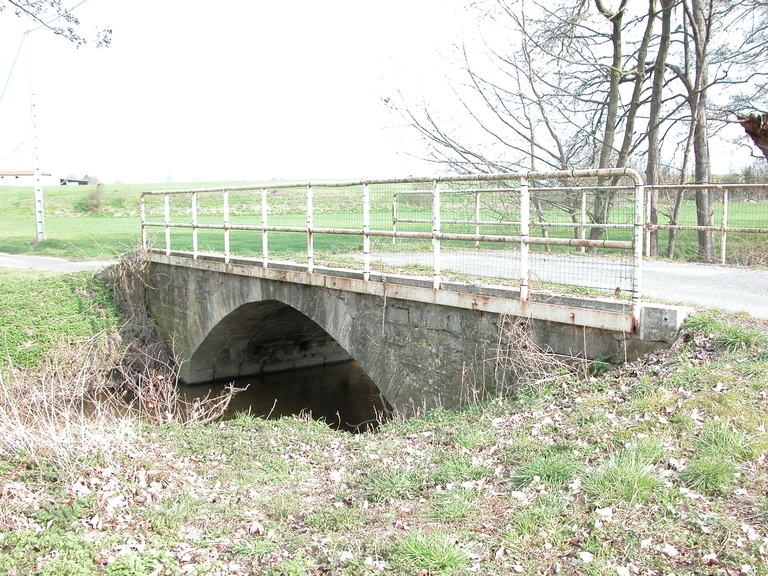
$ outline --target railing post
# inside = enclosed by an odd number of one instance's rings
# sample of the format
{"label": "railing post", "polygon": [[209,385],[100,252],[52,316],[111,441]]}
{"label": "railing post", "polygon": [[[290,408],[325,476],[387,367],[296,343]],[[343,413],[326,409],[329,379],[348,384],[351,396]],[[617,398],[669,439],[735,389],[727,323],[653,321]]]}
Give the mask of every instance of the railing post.
{"label": "railing post", "polygon": [[192,228],[192,243],[193,259],[198,259],[198,243],[197,200],[197,193],[192,191],[191,200],[191,206]]}
{"label": "railing post", "polygon": [[520,281],[520,299],[524,301],[528,300],[529,296],[529,245],[527,241],[529,234],[530,206],[530,195],[528,182],[527,171],[523,171],[520,175],[520,231],[521,235],[520,250],[520,268],[521,272]]}
{"label": "railing post", "polygon": [[728,188],[720,187],[722,194],[722,205],[721,228],[721,232],[722,236],[721,241],[721,259],[722,265],[726,265],[727,255],[726,257],[727,238],[729,193]]}
{"label": "railing post", "polygon": [[146,226],[146,215],[145,196],[142,194],[140,201],[140,208],[141,230],[142,246],[144,251],[148,251],[148,242]]}
{"label": "railing post", "polygon": [[169,194],[165,193],[164,196],[164,211],[165,233],[165,250],[166,256],[170,256],[170,209]]}
{"label": "railing post", "polygon": [[[480,195],[480,191],[479,189],[475,191],[475,233],[478,237],[480,234],[480,220],[481,214]],[[480,243],[478,239],[475,243],[475,247],[478,248],[480,247]]]}
{"label": "railing post", "polygon": [[436,180],[434,183],[432,195],[432,231],[433,253],[433,289],[439,289],[441,285],[440,254],[440,237],[439,239],[441,225],[440,210],[441,206],[440,197],[440,182]]}
{"label": "railing post", "polygon": [[632,313],[635,320],[637,330],[640,331],[642,300],[641,288],[642,284],[642,276],[644,215],[643,204],[645,196],[643,180],[641,176],[635,171],[629,171],[635,182],[634,248],[633,257],[632,303]]}
{"label": "railing post", "polygon": [[650,225],[652,220],[652,190],[648,189],[645,199],[646,204],[645,205],[646,210],[645,215],[645,233],[644,254],[646,257],[650,257],[651,231]]}
{"label": "railing post", "polygon": [[[580,236],[582,240],[586,240],[586,230],[587,208],[587,190],[582,191],[581,213],[581,217]],[[581,251],[582,253],[586,253],[586,247],[582,246]]]}
{"label": "railing post", "polygon": [[230,241],[229,218],[229,209],[228,192],[225,188],[223,191],[223,216],[224,238],[224,258],[225,264],[230,262]]}
{"label": "railing post", "polygon": [[313,235],[313,188],[311,184],[307,184],[307,189],[307,267],[307,271],[312,274],[314,267],[314,258]]}
{"label": "railing post", "polygon": [[363,277],[364,281],[368,281],[370,278],[370,188],[368,183],[363,183],[363,259]]}
{"label": "railing post", "polygon": [[[397,199],[398,193],[397,191],[393,194],[392,207],[392,229],[394,235],[397,231]],[[392,241],[392,245],[396,244],[396,238],[393,234]]]}
{"label": "railing post", "polygon": [[268,215],[267,192],[266,188],[261,188],[261,215],[262,237],[262,260],[264,269],[268,267],[268,233],[266,229],[268,222]]}

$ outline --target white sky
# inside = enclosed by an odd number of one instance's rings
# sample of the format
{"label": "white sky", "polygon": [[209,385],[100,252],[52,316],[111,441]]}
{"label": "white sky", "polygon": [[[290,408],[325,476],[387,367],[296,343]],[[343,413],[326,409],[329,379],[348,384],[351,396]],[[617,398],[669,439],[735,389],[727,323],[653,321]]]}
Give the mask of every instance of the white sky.
{"label": "white sky", "polygon": [[[449,121],[460,107],[443,83],[453,46],[476,32],[474,17],[464,10],[469,0],[389,0],[385,3],[357,0],[295,0],[291,2],[172,0],[89,0],[75,11],[82,23],[78,31],[89,39],[96,28],[109,26],[114,30],[111,48],[98,49],[91,44],[79,48],[43,29],[30,34],[30,51],[24,45],[0,108],[0,169],[31,168],[29,70],[37,103],[40,168],[57,176],[96,176],[106,182],[167,182],[284,178],[288,179],[359,178],[433,174],[435,167],[410,155],[423,151],[399,116],[382,104],[382,98],[396,99],[400,89],[413,104],[426,92],[432,104],[444,95]],[[7,8],[0,15],[0,91],[4,85],[25,30],[33,25]],[[751,161],[745,151],[712,143],[713,172],[734,171]]]}
{"label": "white sky", "polygon": [[[78,31],[88,39],[96,27],[110,26],[113,30],[112,45],[104,50],[90,44],[79,48],[43,29],[30,34],[30,59],[24,45],[0,108],[0,169],[31,168],[29,88],[29,69],[37,104],[40,167],[57,175],[98,176],[102,181],[151,182],[232,179],[288,178],[292,179],[422,175],[433,173],[435,168],[408,155],[419,150],[406,141],[409,132],[396,127],[403,122],[381,102],[384,97],[394,97],[399,87],[416,86],[434,76],[441,60],[437,48],[447,54],[460,33],[462,0],[390,0],[382,3],[351,0],[268,2],[224,0],[214,3],[197,0],[89,0],[75,11],[82,24]],[[0,16],[0,91],[5,82],[28,20],[16,17],[9,6]]]}

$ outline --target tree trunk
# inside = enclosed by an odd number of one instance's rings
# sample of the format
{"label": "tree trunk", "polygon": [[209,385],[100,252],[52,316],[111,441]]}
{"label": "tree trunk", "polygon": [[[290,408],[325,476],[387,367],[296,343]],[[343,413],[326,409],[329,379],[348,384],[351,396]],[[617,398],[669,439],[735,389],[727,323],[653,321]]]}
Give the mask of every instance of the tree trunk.
{"label": "tree trunk", "polygon": [[[660,131],[663,87],[671,33],[671,19],[674,0],[660,0],[662,12],[662,29],[659,48],[654,65],[650,107],[648,145],[648,155],[646,171],[646,185],[658,185],[660,180]],[[654,189],[651,196],[650,217],[650,223],[654,225],[658,224],[658,217],[657,208],[659,200],[659,190]],[[650,236],[649,255],[654,256],[658,255],[658,230],[652,230]]]}
{"label": "tree trunk", "polygon": [[[606,108],[606,116],[603,140],[601,144],[599,164],[599,168],[610,168],[612,155],[614,151],[615,130],[617,123],[620,95],[619,91],[621,79],[622,61],[622,21],[625,8],[628,0],[623,0],[615,13],[611,12],[603,4],[601,0],[595,0],[595,4],[602,15],[612,23],[611,43],[612,49],[612,60]],[[613,202],[614,193],[598,191],[595,196],[592,218],[595,224],[607,224],[608,222]],[[603,238],[605,234],[605,229],[597,226],[592,228],[589,236],[592,240]],[[601,177],[598,181],[598,186],[604,185],[606,180]]]}
{"label": "tree trunk", "polygon": [[[707,121],[707,111],[708,59],[707,51],[709,39],[709,22],[705,13],[705,7],[710,13],[713,0],[691,0],[692,15],[691,22],[693,31],[696,65],[696,79],[692,110],[693,114],[695,178],[696,184],[705,184],[711,182],[711,168],[708,144]],[[713,226],[712,190],[696,190],[696,213],[698,226]],[[698,253],[700,261],[709,262],[715,261],[714,231],[698,231]]]}
{"label": "tree trunk", "polygon": [[764,113],[760,115],[751,114],[746,117],[739,118],[739,122],[755,144],[763,154],[768,161],[768,114]]}

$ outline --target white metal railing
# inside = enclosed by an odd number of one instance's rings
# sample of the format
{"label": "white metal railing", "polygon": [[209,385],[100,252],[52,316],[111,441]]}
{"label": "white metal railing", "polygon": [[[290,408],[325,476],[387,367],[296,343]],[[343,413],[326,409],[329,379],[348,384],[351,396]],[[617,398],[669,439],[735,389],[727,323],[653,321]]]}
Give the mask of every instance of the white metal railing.
{"label": "white metal railing", "polygon": [[[548,187],[538,190],[544,190],[548,193],[564,191],[580,193],[581,202],[578,222],[547,222],[534,224],[542,227],[561,228],[575,228],[579,238],[585,241],[587,230],[593,228],[612,228],[616,229],[625,228],[633,228],[633,224],[596,224],[588,219],[588,193],[602,190],[611,191],[630,188],[625,186],[581,187]],[[473,193],[475,198],[474,205],[474,218],[470,220],[443,219],[442,224],[463,224],[474,225],[476,235],[480,236],[480,228],[484,225],[496,225],[521,226],[521,220],[486,220],[481,217],[481,196],[488,193],[509,192],[509,189],[497,188],[485,188],[470,190],[461,190],[459,194]],[[413,190],[398,190],[392,194],[392,230],[395,234],[398,229],[398,223],[412,224],[427,223],[431,220],[413,218],[399,218],[398,213],[398,196],[408,196],[423,195],[425,191]],[[396,244],[396,234],[392,239],[392,243]],[[586,246],[581,246],[581,251],[586,252]],[[477,241],[475,247],[480,247]]]}
{"label": "white metal railing", "polygon": [[[751,226],[735,226],[729,225],[729,219],[730,191],[735,190],[745,191],[756,190],[768,191],[768,184],[749,184],[730,183],[726,184],[684,184],[676,185],[672,184],[650,185],[645,187],[647,197],[645,205],[647,211],[645,215],[646,221],[645,256],[649,256],[651,243],[651,232],[662,230],[720,232],[720,260],[722,265],[726,265],[727,259],[728,233],[768,234],[768,227]],[[717,192],[720,196],[720,224],[708,226],[694,225],[682,225],[670,219],[670,224],[652,223],[653,193],[661,190],[674,191],[684,194],[685,191],[710,190]],[[762,214],[763,221],[768,222],[768,214]]]}
{"label": "white metal railing", "polygon": [[[644,188],[642,178],[635,170],[623,169],[576,170],[545,172],[524,171],[516,174],[468,175],[443,177],[309,183],[271,183],[262,185],[154,191],[143,192],[141,199],[142,243],[148,249],[148,229],[155,227],[165,229],[165,255],[171,255],[171,228],[192,229],[192,259],[199,257],[198,231],[207,229],[223,231],[223,256],[225,264],[230,262],[230,231],[261,232],[262,260],[257,264],[264,267],[270,266],[269,234],[287,232],[307,234],[307,271],[313,273],[315,266],[314,238],[319,234],[363,236],[362,273],[365,282],[371,279],[371,239],[378,238],[427,240],[432,242],[432,273],[434,289],[441,289],[441,242],[450,240],[472,242],[479,248],[481,242],[508,244],[518,248],[520,264],[520,300],[529,300],[531,269],[529,249],[532,245],[576,247],[582,249],[606,248],[630,252],[632,264],[631,278],[632,314],[639,319],[641,300]],[[397,193],[393,201],[392,229],[376,229],[371,224],[371,187],[383,185],[401,186],[406,184],[428,184],[432,189],[418,192],[431,194],[431,232],[399,230],[396,225],[409,220],[397,220]],[[535,187],[537,195],[562,190],[582,193],[580,219],[575,222],[531,222],[531,184],[547,180],[596,178],[602,181],[623,178],[630,179],[631,186],[607,186],[603,183],[588,188],[581,186]],[[315,226],[315,188],[348,188],[354,186],[362,188],[362,226],[344,228]],[[517,188],[468,188],[460,192],[475,194],[474,233],[450,233],[444,231],[444,225],[460,221],[451,219],[441,220],[442,196],[454,193],[442,187],[459,183],[487,183],[517,181]],[[632,221],[623,223],[597,223],[588,221],[586,189],[596,193],[624,190],[631,194]],[[300,188],[306,189],[306,226],[281,226],[270,224],[268,191]],[[519,195],[519,220],[483,220],[480,207],[481,195],[490,191]],[[260,190],[260,225],[233,224],[230,220],[229,193]],[[211,194],[221,194],[222,224],[201,224],[199,217],[199,197]],[[170,198],[181,195],[191,198],[191,218],[189,222],[172,222],[171,217]],[[591,228],[631,230],[630,240],[588,239],[586,231]],[[573,238],[538,236],[531,235],[531,227],[570,227],[579,231]],[[152,222],[147,219],[146,200],[155,196],[163,197],[163,222]],[[483,224],[519,227],[519,234],[482,234]],[[422,223],[427,220],[410,219]]]}

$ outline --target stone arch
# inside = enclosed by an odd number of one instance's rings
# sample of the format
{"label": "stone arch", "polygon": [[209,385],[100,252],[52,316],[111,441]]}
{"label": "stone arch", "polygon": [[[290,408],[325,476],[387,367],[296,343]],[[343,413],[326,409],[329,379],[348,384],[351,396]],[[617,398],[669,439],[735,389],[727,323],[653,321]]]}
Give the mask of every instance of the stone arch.
{"label": "stone arch", "polygon": [[278,299],[247,302],[238,306],[219,320],[204,337],[189,359],[188,374],[194,374],[196,381],[217,381],[246,376],[319,366],[352,360],[352,356],[319,324],[301,311]]}

